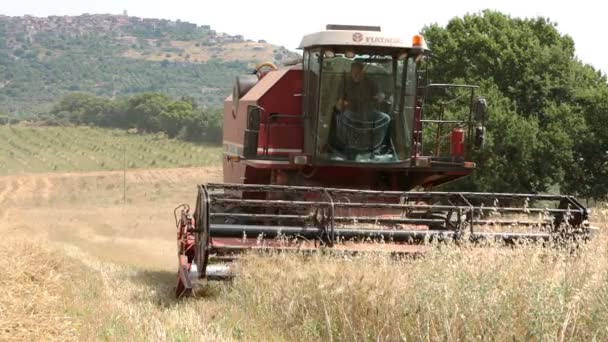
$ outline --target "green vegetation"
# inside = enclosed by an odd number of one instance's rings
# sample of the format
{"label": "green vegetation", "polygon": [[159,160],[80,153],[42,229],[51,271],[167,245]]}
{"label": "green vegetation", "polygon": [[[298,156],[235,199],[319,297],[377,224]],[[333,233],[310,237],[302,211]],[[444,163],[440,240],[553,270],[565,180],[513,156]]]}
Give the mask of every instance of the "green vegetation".
{"label": "green vegetation", "polygon": [[87,92],[100,96],[128,95],[151,91],[161,92],[175,96],[187,95],[195,98],[197,102],[206,105],[219,106],[230,90],[234,76],[247,70],[247,63],[214,61],[196,64],[169,62],[165,63],[139,60],[116,56],[115,53],[93,50],[88,52],[67,51],[55,57],[13,60],[0,52],[0,74],[8,84],[0,90],[0,103],[6,111],[25,117],[47,112],[55,100],[65,94],[76,91]]}
{"label": "green vegetation", "polygon": [[84,15],[73,17],[51,17],[45,18],[0,16],[0,110],[23,117],[28,117],[47,112],[56,99],[67,93],[78,91],[106,97],[123,96],[153,91],[175,96],[188,95],[202,105],[218,106],[229,93],[235,76],[248,70],[250,64],[259,62],[258,58],[270,59],[281,58],[292,54],[283,48],[267,45],[266,54],[257,56],[250,48],[230,45],[244,42],[243,37],[216,33],[207,26],[199,26],[186,22],[107,15]]}
{"label": "green vegetation", "polygon": [[10,125],[12,126],[0,126],[0,160],[0,175],[35,172],[116,170],[123,169],[125,162],[128,168],[158,168],[214,165],[219,162],[220,148],[168,139],[165,134],[131,134],[124,130],[113,130],[85,127],[29,127]]}
{"label": "green vegetation", "polygon": [[64,124],[91,125],[105,127],[129,129],[134,128],[146,132],[164,132],[171,138],[177,137],[181,139],[191,141],[221,143],[222,111],[217,109],[205,109],[199,108],[194,99],[184,96],[179,100],[173,100],[167,96],[159,93],[144,93],[139,95],[113,100],[82,93],[74,93],[65,96],[51,111],[52,115],[45,119],[39,118],[44,122],[51,125]]}
{"label": "green vegetation", "polygon": [[602,199],[608,194],[608,86],[605,76],[576,58],[573,39],[557,32],[556,25],[545,19],[517,19],[497,12],[485,11],[481,13],[453,19],[444,28],[434,24],[425,28],[424,33],[433,52],[430,79],[436,82],[463,82],[481,85],[491,107],[485,148],[473,158],[478,161],[478,169],[473,176],[451,184],[452,188],[486,191],[527,192],[543,192],[558,184],[562,191],[589,198]]}

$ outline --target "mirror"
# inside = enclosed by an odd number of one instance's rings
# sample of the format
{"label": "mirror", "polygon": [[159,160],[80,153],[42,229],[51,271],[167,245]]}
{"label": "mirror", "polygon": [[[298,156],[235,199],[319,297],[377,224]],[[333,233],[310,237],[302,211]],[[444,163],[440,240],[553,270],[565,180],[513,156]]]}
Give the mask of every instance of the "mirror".
{"label": "mirror", "polygon": [[485,127],[481,126],[479,126],[475,128],[474,144],[475,148],[479,149],[484,146],[485,136]]}
{"label": "mirror", "polygon": [[484,122],[487,118],[487,102],[485,98],[481,97],[479,97],[474,103],[474,117],[475,121],[480,122]]}

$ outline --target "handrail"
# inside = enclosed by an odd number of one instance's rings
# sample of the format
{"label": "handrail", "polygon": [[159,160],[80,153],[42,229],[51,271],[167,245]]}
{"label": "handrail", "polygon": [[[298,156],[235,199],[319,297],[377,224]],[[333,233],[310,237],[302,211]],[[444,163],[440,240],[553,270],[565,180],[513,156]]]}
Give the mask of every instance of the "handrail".
{"label": "handrail", "polygon": [[442,84],[439,83],[435,84],[429,84],[424,87],[431,87],[429,88],[436,87],[445,87],[464,88],[479,89],[479,86],[475,85],[461,84]]}
{"label": "handrail", "polygon": [[466,120],[422,120],[419,122],[423,123],[436,124],[442,125],[440,124],[467,124],[465,125],[473,124],[474,122]]}
{"label": "handrail", "polygon": [[[431,92],[429,90],[435,88],[459,88],[466,89],[463,94],[456,93],[449,101],[440,101],[435,105],[439,105],[439,119],[423,119],[425,112],[419,118],[415,119],[415,123],[421,126],[419,130],[419,138],[418,143],[424,146],[423,138],[424,124],[436,124],[436,132],[434,140],[434,151],[427,152],[436,157],[440,157],[442,153],[442,146],[446,143],[445,138],[450,135],[441,135],[442,127],[449,125],[454,125],[466,129],[465,153],[466,155],[471,147],[474,122],[473,119],[473,103],[476,89],[480,89],[478,85],[458,84],[429,84],[422,88],[426,88],[422,109],[427,108],[430,103],[429,99],[432,98]],[[454,120],[444,120],[444,114],[447,107],[456,101],[462,101],[466,96],[470,96],[468,119]],[[422,147],[420,153],[425,154],[425,149]]]}

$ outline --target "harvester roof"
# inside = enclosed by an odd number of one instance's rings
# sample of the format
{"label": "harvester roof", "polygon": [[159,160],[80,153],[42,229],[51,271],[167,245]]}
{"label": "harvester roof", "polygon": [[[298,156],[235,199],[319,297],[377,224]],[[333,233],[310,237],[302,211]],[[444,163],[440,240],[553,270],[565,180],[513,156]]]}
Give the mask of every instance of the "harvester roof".
{"label": "harvester roof", "polygon": [[300,43],[299,48],[300,49],[316,46],[334,46],[338,45],[345,46],[353,46],[399,48],[417,48],[428,49],[425,43],[421,46],[412,46],[411,41],[399,37],[388,35],[382,32],[380,27],[359,26],[327,25],[327,30],[305,35]]}

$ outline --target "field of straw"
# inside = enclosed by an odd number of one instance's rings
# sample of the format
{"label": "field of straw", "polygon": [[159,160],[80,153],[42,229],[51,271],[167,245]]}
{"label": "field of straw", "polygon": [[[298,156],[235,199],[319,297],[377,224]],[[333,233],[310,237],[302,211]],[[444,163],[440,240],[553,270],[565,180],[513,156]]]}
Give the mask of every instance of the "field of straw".
{"label": "field of straw", "polygon": [[[215,167],[199,168],[130,171],[127,175],[127,200],[123,199],[122,172],[61,173],[0,176],[0,340],[58,340],[215,341],[234,340],[257,341],[414,341],[521,340],[577,341],[608,340],[608,240],[604,234],[575,251],[526,246],[514,249],[503,248],[435,247],[426,257],[414,260],[394,260],[381,255],[345,257],[279,255],[269,256],[248,255],[240,264],[240,276],[231,283],[203,283],[195,298],[177,301],[172,297],[177,264],[172,209],[180,203],[194,201],[196,183],[219,180],[221,171]],[[594,218],[604,230],[607,218],[600,209]]]}

